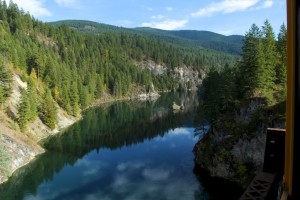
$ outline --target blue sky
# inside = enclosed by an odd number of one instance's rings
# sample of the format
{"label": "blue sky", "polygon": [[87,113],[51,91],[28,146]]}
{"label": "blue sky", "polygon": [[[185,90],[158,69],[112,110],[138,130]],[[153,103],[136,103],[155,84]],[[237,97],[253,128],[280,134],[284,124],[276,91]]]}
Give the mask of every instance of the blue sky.
{"label": "blue sky", "polygon": [[29,12],[36,18],[42,21],[46,22],[70,19],[81,19],[94,21],[102,23],[131,28],[144,26],[168,30],[207,30],[227,35],[236,34],[244,35],[249,30],[251,25],[254,23],[261,27],[266,19],[270,21],[275,33],[278,33],[280,25],[286,22],[286,0],[12,0],[21,8]]}

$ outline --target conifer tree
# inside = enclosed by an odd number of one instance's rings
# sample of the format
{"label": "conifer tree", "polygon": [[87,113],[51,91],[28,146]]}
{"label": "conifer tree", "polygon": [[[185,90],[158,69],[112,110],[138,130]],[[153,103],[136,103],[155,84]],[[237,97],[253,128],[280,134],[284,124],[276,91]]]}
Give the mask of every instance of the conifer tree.
{"label": "conifer tree", "polygon": [[286,69],[287,55],[286,50],[287,52],[287,30],[284,24],[282,24],[280,28],[280,31],[278,35],[277,50],[279,57],[279,61],[277,65],[276,66],[276,83],[285,86],[286,82]]}
{"label": "conifer tree", "polygon": [[263,95],[269,98],[268,100],[272,100],[272,93],[274,89],[275,85],[275,80],[276,76],[275,71],[275,67],[277,64],[277,59],[276,42],[273,30],[268,20],[266,20],[263,27],[262,26],[263,38],[263,49],[262,47],[263,56],[262,61],[259,66],[258,71],[258,77],[257,81],[258,83],[258,87],[261,91]]}
{"label": "conifer tree", "polygon": [[43,122],[45,124],[52,130],[56,128],[55,127],[57,122],[57,108],[51,94],[51,91],[48,89],[46,89],[41,106],[39,110],[40,116],[40,118]]}
{"label": "conifer tree", "polygon": [[28,98],[30,109],[30,113],[28,119],[30,121],[32,121],[36,119],[38,115],[37,101],[38,101],[37,95],[36,88],[34,81],[30,78],[28,82]]}
{"label": "conifer tree", "polygon": [[248,33],[246,33],[245,37],[245,41],[243,46],[242,61],[240,65],[240,70],[241,88],[241,92],[243,97],[249,97],[253,95],[255,91],[255,90],[258,86],[257,80],[258,78],[258,74],[257,72],[259,67],[261,63],[259,61],[261,57],[261,53],[262,54],[260,45],[262,38],[261,32],[259,28],[258,28],[254,23]]}
{"label": "conifer tree", "polygon": [[2,86],[0,86],[0,104],[4,102],[5,102],[6,97],[5,99],[4,95],[4,90]]}
{"label": "conifer tree", "polygon": [[2,0],[0,2],[0,19],[4,21],[7,21],[7,6],[6,1],[2,1]]}
{"label": "conifer tree", "polygon": [[78,114],[79,110],[79,96],[78,92],[77,85],[74,81],[71,86],[71,89],[69,94],[70,96],[70,105],[72,109],[72,113],[75,117]]}
{"label": "conifer tree", "polygon": [[12,82],[12,75],[11,73],[4,64],[0,56],[0,103],[2,103],[10,96],[11,92],[11,87],[10,83]]}
{"label": "conifer tree", "polygon": [[30,111],[30,103],[27,90],[23,89],[21,92],[21,96],[20,101],[18,105],[18,115],[19,115],[18,119],[18,123],[22,131],[24,131],[25,130],[27,125],[29,121],[31,109]]}

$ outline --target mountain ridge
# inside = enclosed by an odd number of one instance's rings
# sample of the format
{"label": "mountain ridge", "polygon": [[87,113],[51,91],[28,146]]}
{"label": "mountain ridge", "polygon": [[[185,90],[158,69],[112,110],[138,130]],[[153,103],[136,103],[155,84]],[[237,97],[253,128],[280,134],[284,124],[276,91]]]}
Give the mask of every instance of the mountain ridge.
{"label": "mountain ridge", "polygon": [[65,25],[81,32],[89,34],[99,34],[111,32],[115,32],[140,35],[146,36],[161,40],[171,44],[187,48],[203,48],[230,54],[237,55],[241,55],[241,49],[243,44],[244,36],[238,35],[231,35],[227,36],[217,33],[211,31],[201,30],[165,30],[147,27],[126,28],[117,26],[85,20],[60,20],[62,21],[49,22],[49,24],[56,25]]}

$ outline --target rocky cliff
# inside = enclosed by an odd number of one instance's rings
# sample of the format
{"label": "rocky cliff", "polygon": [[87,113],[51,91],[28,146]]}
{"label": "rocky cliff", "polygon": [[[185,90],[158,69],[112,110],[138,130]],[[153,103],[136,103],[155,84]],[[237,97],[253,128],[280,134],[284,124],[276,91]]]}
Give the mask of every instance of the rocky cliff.
{"label": "rocky cliff", "polygon": [[158,64],[154,62],[149,60],[149,61],[140,62],[140,63],[136,62],[135,64],[143,69],[147,69],[153,74],[157,76],[166,75],[167,73],[171,74],[178,84],[178,88],[173,88],[173,90],[182,90],[186,91],[191,90],[197,90],[200,85],[202,84],[202,80],[205,78],[206,74],[207,73],[203,70],[198,71],[193,68],[192,66],[188,66],[184,65],[176,67],[172,69],[172,68],[163,64]]}
{"label": "rocky cliff", "polygon": [[29,124],[27,130],[24,132],[22,132],[16,122],[18,116],[17,107],[20,100],[21,93],[21,89],[26,89],[27,85],[26,82],[23,82],[18,74],[14,74],[13,77],[12,90],[12,94],[10,98],[1,106],[0,113],[0,141],[0,183],[6,181],[8,176],[14,172],[17,169],[31,161],[37,155],[45,151],[37,144],[39,140],[50,135],[58,132],[62,129],[74,123],[77,119],[74,117],[68,115],[61,109],[57,105],[58,109],[58,123],[55,130],[51,130],[45,125],[42,122],[39,118]]}
{"label": "rocky cliff", "polygon": [[246,187],[252,179],[255,174],[262,168],[264,156],[266,135],[266,129],[269,127],[273,127],[284,128],[284,119],[273,118],[277,115],[278,107],[285,105],[280,105],[270,108],[266,108],[264,100],[256,98],[243,103],[243,104],[232,106],[232,112],[220,114],[212,123],[209,132],[195,145],[194,150],[195,159],[201,168],[208,171],[211,175],[228,179],[238,182],[241,186]]}

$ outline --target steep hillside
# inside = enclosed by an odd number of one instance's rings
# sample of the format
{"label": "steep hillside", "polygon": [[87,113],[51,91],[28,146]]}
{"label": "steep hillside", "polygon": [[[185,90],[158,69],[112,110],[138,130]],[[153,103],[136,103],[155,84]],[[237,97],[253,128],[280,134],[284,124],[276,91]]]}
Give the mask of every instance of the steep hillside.
{"label": "steep hillside", "polygon": [[0,183],[6,180],[9,175],[15,170],[26,164],[32,160],[37,155],[45,151],[39,146],[37,142],[41,139],[50,135],[58,132],[64,128],[74,123],[79,117],[76,118],[72,116],[68,115],[57,105],[55,105],[59,108],[57,113],[58,119],[58,123],[55,130],[51,130],[42,122],[40,118],[37,118],[28,124],[26,131],[22,131],[19,126],[17,122],[18,117],[20,116],[18,112],[18,108],[20,101],[21,95],[21,91],[27,88],[27,83],[22,81],[18,74],[13,74],[12,87],[12,92],[11,96],[5,103],[1,105],[0,114],[0,121],[1,119],[0,128],[0,175]]}

